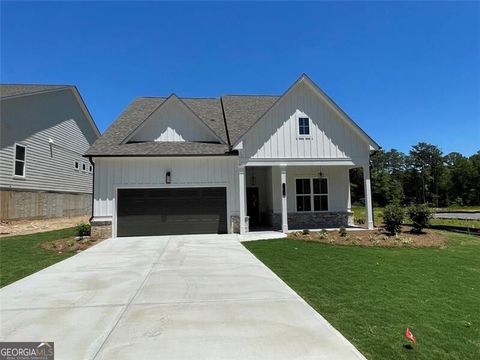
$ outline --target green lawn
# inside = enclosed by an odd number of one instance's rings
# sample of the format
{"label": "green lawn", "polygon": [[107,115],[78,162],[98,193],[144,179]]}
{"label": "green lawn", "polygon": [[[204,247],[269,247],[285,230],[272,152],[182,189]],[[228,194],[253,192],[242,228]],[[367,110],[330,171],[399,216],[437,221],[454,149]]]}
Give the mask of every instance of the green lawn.
{"label": "green lawn", "polygon": [[[450,238],[447,249],[423,249],[373,248],[350,246],[339,246],[285,239],[250,242],[243,244],[316,309],[369,359],[480,359],[480,238],[444,232]],[[403,337],[406,327],[410,327],[417,339],[417,344],[413,350],[403,349],[406,342]]]}
{"label": "green lawn", "polygon": [[51,251],[45,250],[40,247],[41,243],[74,236],[75,232],[73,228],[59,230],[28,235],[15,236],[0,238],[0,288],[51,265],[57,262],[65,259],[75,254],[74,252],[70,252],[59,254]]}

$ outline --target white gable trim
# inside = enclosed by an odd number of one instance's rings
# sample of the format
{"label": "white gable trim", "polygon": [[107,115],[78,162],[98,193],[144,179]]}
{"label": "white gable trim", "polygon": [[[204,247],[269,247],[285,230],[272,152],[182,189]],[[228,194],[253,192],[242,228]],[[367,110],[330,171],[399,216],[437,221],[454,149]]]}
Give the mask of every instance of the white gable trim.
{"label": "white gable trim", "polygon": [[277,106],[295,89],[302,84],[306,85],[326,103],[331,109],[337,113],[344,122],[348,125],[369,145],[371,150],[377,150],[381,147],[343,111],[338,105],[305,74],[304,74],[292,85],[273,103],[271,107],[264,112],[262,116],[259,117],[242,135],[233,146],[234,149],[238,149],[237,147],[242,141],[259,122]]}
{"label": "white gable trim", "polygon": [[194,116],[194,118],[198,120],[201,126],[222,144],[226,143],[215,133],[211,127],[207,124],[188,106],[178,97],[172,93],[169,97],[147,116],[127,137],[123,140],[121,144],[125,144],[141,130],[149,121],[152,116],[160,109],[166,104],[176,100],[182,105],[183,105],[186,110]]}

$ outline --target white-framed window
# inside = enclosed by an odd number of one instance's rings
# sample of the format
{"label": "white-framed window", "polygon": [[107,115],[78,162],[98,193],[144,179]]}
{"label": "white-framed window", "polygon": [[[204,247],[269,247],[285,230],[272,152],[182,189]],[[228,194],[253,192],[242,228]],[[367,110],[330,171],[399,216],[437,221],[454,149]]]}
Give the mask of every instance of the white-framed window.
{"label": "white-framed window", "polygon": [[296,178],[296,208],[297,212],[326,211],[328,211],[328,180],[324,177],[319,178]]}
{"label": "white-framed window", "polygon": [[14,156],[13,175],[16,177],[25,177],[26,167],[26,146],[19,144],[15,143],[14,148]]}
{"label": "white-framed window", "polygon": [[79,170],[80,168],[79,161],[74,161],[74,168],[75,170]]}
{"label": "white-framed window", "polygon": [[298,117],[298,134],[301,136],[309,136],[310,134],[310,119],[307,117],[302,116],[304,117]]}
{"label": "white-framed window", "polygon": [[92,173],[93,171],[93,166],[91,165],[89,165],[89,172]]}
{"label": "white-framed window", "polygon": [[85,172],[86,172],[86,165],[84,162],[82,165],[82,171]]}

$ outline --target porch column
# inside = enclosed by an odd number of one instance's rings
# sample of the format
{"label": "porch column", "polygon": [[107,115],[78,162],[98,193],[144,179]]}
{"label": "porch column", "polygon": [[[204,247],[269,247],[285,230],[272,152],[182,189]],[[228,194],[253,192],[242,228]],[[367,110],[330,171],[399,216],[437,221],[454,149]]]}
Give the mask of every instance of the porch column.
{"label": "porch column", "polygon": [[280,177],[281,182],[280,183],[281,198],[282,202],[281,201],[282,215],[282,232],[286,233],[288,230],[288,220],[287,199],[287,191],[286,184],[287,180],[286,175],[286,166],[281,166],[280,169],[281,176]]}
{"label": "porch column", "polygon": [[241,235],[245,234],[246,232],[246,226],[245,222],[246,212],[246,192],[245,171],[245,167],[240,165],[239,170],[239,202],[240,216],[239,214],[240,220],[240,228],[239,230]]}
{"label": "porch column", "polygon": [[364,190],[365,200],[366,218],[367,228],[369,229],[374,229],[373,218],[372,199],[371,194],[371,190],[370,171],[369,164],[363,166]]}

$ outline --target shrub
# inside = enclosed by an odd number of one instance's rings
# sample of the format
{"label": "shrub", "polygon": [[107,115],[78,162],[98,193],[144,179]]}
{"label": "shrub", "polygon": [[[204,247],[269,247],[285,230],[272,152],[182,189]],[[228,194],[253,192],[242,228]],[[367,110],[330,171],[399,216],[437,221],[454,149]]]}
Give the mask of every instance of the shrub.
{"label": "shrub", "polygon": [[383,220],[385,225],[385,229],[388,233],[393,235],[401,231],[401,226],[403,223],[405,215],[404,209],[400,205],[396,204],[391,204],[386,206],[383,213]]}
{"label": "shrub", "polygon": [[431,210],[429,208],[427,204],[421,204],[419,205],[412,205],[408,210],[408,214],[412,222],[413,227],[412,232],[421,233],[423,229],[429,225],[430,220],[432,216]]}
{"label": "shrub", "polygon": [[347,231],[345,227],[343,226],[339,228],[339,233],[341,237],[347,237]]}
{"label": "shrub", "polygon": [[303,229],[302,233],[304,234],[302,235],[309,235],[310,234],[310,230],[308,229]]}
{"label": "shrub", "polygon": [[324,229],[322,229],[319,233],[319,238],[322,239],[328,239],[328,232]]}
{"label": "shrub", "polygon": [[75,228],[75,232],[77,236],[90,236],[91,230],[91,225],[87,223],[78,223]]}

